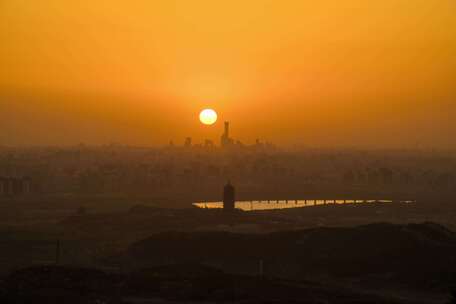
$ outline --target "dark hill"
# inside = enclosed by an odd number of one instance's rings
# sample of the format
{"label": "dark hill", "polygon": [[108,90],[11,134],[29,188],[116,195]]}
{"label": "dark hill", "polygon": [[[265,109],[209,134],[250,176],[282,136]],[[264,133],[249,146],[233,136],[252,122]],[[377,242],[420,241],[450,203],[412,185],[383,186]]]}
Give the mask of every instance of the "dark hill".
{"label": "dark hill", "polygon": [[391,273],[403,274],[422,273],[440,273],[456,270],[456,265],[453,258],[456,254],[456,238],[454,233],[439,225],[431,223],[399,225],[381,223],[349,228],[319,228],[288,232],[278,232],[267,234],[236,234],[225,232],[198,232],[192,233],[172,232],[156,234],[131,246],[128,251],[128,257],[141,264],[180,263],[188,262],[209,263],[220,266],[229,271],[257,272],[259,260],[263,260],[266,274],[274,276],[300,277],[312,274],[324,274],[342,276],[358,276]]}
{"label": "dark hill", "polygon": [[249,276],[226,274],[219,270],[204,265],[192,264],[181,264],[143,269],[130,273],[122,273],[110,274],[96,269],[54,266],[46,266],[34,267],[20,270],[13,273],[0,283],[0,303],[11,304],[29,304],[35,303],[58,304],[62,303],[83,304],[105,303],[109,304],[160,303],[240,303],[246,304],[267,303],[293,303],[310,304],[333,303],[337,304],[368,303],[417,303],[397,300],[389,296],[382,296],[355,291],[337,286],[331,286],[307,282],[301,282],[253,277]]}

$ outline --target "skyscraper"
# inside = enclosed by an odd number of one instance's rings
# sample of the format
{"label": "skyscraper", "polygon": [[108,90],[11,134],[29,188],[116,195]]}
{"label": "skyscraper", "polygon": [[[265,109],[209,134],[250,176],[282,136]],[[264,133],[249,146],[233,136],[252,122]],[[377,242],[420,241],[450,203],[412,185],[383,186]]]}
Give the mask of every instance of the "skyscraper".
{"label": "skyscraper", "polygon": [[233,141],[229,136],[229,123],[227,120],[224,124],[224,132],[221,137],[221,147],[224,148],[228,147],[229,146],[233,143]]}

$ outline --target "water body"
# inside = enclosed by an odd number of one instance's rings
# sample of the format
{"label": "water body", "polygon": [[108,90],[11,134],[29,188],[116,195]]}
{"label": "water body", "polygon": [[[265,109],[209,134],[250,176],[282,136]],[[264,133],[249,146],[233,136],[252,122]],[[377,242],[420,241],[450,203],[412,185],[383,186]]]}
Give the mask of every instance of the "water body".
{"label": "water body", "polygon": [[[338,204],[336,205],[351,204],[364,204],[383,203],[387,204],[396,203],[413,203],[416,201],[408,200],[287,200],[275,200],[273,201],[236,201],[235,206],[236,209],[240,209],[244,211],[266,210],[283,209],[305,207],[319,206],[324,205],[331,205]],[[223,208],[223,202],[202,202],[194,203],[193,205],[199,208],[216,209]]]}

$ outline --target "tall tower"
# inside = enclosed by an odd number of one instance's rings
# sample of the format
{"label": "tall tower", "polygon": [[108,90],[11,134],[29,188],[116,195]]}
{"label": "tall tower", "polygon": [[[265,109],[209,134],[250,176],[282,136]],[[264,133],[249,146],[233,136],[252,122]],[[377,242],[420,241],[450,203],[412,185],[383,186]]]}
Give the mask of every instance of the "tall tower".
{"label": "tall tower", "polygon": [[223,197],[223,209],[226,211],[233,211],[235,208],[235,189],[231,184],[229,181],[225,186],[224,188]]}
{"label": "tall tower", "polygon": [[229,122],[227,121],[225,121],[224,126],[224,132],[221,137],[221,147],[223,148],[228,147],[231,143],[232,145],[233,141],[229,136]]}
{"label": "tall tower", "polygon": [[224,123],[224,136],[227,138],[229,138],[229,123],[230,122],[226,121]]}

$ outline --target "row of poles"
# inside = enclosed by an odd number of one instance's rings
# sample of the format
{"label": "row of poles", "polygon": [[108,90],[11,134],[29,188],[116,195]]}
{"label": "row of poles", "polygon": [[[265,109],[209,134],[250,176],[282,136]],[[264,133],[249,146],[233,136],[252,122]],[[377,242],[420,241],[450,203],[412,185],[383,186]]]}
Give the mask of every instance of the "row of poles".
{"label": "row of poles", "polygon": [[[285,202],[286,204],[293,203],[297,204],[300,202],[304,202],[305,205],[310,204],[313,202],[313,205],[316,205],[318,201],[319,202],[323,202],[323,204],[335,204],[338,202],[342,202],[343,204],[350,203],[362,203],[371,202],[375,203],[382,202],[382,200],[251,200],[253,201],[248,201],[246,202],[255,203],[260,203],[267,202],[268,204],[273,203],[278,204],[282,202]],[[386,201],[389,202],[393,202],[391,201]]]}

